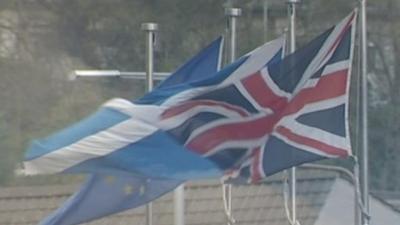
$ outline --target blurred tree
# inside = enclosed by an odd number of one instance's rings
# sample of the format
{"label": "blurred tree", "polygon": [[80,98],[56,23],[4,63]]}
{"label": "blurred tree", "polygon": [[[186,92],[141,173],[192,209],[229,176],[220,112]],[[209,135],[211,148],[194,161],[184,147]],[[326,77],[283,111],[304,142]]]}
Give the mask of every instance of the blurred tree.
{"label": "blurred tree", "polygon": [[377,189],[396,190],[400,190],[400,179],[396,179],[396,174],[400,174],[400,142],[398,141],[400,136],[400,123],[398,120],[400,116],[400,93],[399,89],[400,85],[400,17],[398,13],[400,10],[400,2],[395,0],[376,0],[371,3],[370,13],[369,40],[369,64],[370,71],[369,75],[370,93],[370,135],[371,155],[370,159],[372,182],[372,186]]}

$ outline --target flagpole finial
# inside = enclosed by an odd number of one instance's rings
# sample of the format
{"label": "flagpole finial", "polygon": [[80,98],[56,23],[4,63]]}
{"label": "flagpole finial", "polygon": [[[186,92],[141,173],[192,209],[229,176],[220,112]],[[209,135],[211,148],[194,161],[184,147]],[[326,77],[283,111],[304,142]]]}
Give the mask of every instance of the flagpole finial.
{"label": "flagpole finial", "polygon": [[226,16],[237,17],[241,16],[242,12],[241,8],[226,8],[225,10],[225,14]]}
{"label": "flagpole finial", "polygon": [[144,23],[141,25],[141,29],[145,31],[157,31],[158,29],[158,25],[157,23],[153,23],[149,22],[150,23]]}
{"label": "flagpole finial", "polygon": [[300,0],[287,0],[287,3],[290,4],[298,4],[302,1]]}

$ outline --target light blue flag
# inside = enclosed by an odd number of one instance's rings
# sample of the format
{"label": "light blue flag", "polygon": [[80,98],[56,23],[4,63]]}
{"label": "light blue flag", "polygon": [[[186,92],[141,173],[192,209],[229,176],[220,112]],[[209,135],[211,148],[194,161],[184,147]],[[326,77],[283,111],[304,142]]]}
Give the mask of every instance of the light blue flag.
{"label": "light blue flag", "polygon": [[[90,175],[82,186],[79,191],[72,196],[58,209],[40,223],[42,225],[71,225],[86,222],[112,214],[143,205],[174,189],[185,181],[181,180],[142,177],[144,176],[112,171],[112,176],[105,173]],[[193,81],[201,77],[215,74],[220,66],[220,61],[223,39],[220,37],[191,59],[165,80],[159,84],[155,90],[134,102],[137,104],[160,104],[170,96],[156,94],[159,89],[166,89],[175,85],[180,85],[186,82]],[[82,129],[78,126],[74,127],[75,131],[70,134],[79,133],[83,137],[88,135],[96,130],[101,130],[123,120],[126,116],[122,115],[110,117],[110,113],[107,111],[100,111],[85,121],[94,124],[103,124],[99,127],[98,125],[89,130]],[[54,145],[63,145],[62,140],[53,137],[48,140],[54,140]],[[80,138],[68,136],[70,142]],[[64,137],[64,142],[67,138],[64,134],[58,137]]]}

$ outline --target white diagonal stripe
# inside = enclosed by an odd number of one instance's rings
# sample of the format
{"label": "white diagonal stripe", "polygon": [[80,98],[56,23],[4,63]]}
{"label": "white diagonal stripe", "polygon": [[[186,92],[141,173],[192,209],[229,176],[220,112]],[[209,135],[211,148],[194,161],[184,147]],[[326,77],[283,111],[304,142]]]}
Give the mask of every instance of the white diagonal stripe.
{"label": "white diagonal stripe", "polygon": [[134,143],[150,135],[158,130],[158,128],[139,119],[131,118],[102,131],[84,138],[72,144],[59,149],[58,149],[34,159],[25,162],[24,165],[28,174],[49,173],[54,173],[61,172],[71,167],[87,160],[103,156],[111,153],[130,144]]}

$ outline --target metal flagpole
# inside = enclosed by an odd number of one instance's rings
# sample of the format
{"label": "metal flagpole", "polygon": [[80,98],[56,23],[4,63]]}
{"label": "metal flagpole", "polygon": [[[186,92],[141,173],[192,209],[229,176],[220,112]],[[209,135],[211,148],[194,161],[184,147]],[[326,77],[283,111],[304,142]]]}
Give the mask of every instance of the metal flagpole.
{"label": "metal flagpole", "polygon": [[263,9],[263,38],[264,42],[267,41],[268,35],[268,9],[269,7],[268,0],[264,0]]}
{"label": "metal flagpole", "polygon": [[[296,45],[296,38],[295,34],[296,30],[295,28],[296,18],[296,5],[301,1],[299,0],[288,0],[288,5],[289,27],[289,36],[290,38],[289,53],[293,53],[295,51]],[[291,220],[293,224],[297,224],[297,218],[296,187],[296,168],[294,167],[290,169],[290,193],[292,217]]]}
{"label": "metal flagpole", "polygon": [[[235,61],[236,57],[236,48],[237,44],[236,40],[237,26],[237,18],[242,15],[240,14],[242,13],[240,8],[226,8],[225,10],[225,14],[228,18],[229,28],[229,62],[232,63]],[[222,188],[223,188],[223,190],[224,198],[226,202],[224,202],[227,215],[228,215],[228,225],[232,225],[234,222],[232,218],[232,185],[226,185],[224,184]]]}
{"label": "metal flagpole", "polygon": [[184,209],[185,205],[184,192],[184,184],[182,184],[175,189],[174,194],[174,224],[177,225],[183,225],[185,224],[184,217]]}
{"label": "metal flagpole", "polygon": [[146,41],[146,91],[151,91],[153,88],[153,82],[154,62],[154,47],[155,33],[158,29],[158,24],[154,23],[143,23],[142,26],[142,30],[146,31],[147,36]]}
{"label": "metal flagpole", "polygon": [[237,42],[236,44],[237,30],[237,19],[240,15],[241,17],[242,12],[240,8],[229,8],[225,9],[225,14],[228,18],[229,22],[229,36],[230,34],[229,41],[229,62],[232,63],[236,60],[236,50]]}
{"label": "metal flagpole", "polygon": [[[147,36],[146,41],[146,91],[151,91],[153,88],[153,82],[154,60],[154,45],[155,33],[158,29],[158,25],[155,23],[143,23],[142,26],[142,30],[146,31]],[[152,217],[152,203],[148,203],[146,206],[146,225],[151,225],[153,224]]]}
{"label": "metal flagpole", "polygon": [[[77,78],[84,78],[105,77],[115,77],[119,78],[130,79],[145,80],[146,78],[146,72],[138,71],[127,72],[123,71],[115,70],[74,70],[70,75],[70,80],[73,80]],[[166,72],[153,72],[153,80],[162,80],[169,76],[172,73]]]}
{"label": "metal flagpole", "polygon": [[366,0],[360,0],[360,36],[361,58],[360,69],[361,73],[362,96],[362,150],[360,154],[362,160],[361,165],[362,172],[361,173],[361,189],[363,205],[366,212],[363,213],[362,220],[362,225],[369,225],[369,185],[368,178],[369,174],[368,161],[368,95],[367,72],[367,45],[366,6]]}

